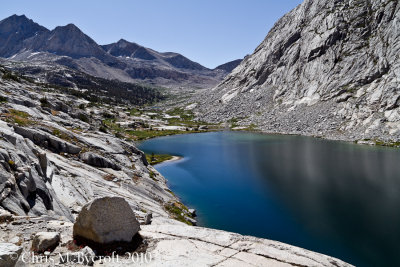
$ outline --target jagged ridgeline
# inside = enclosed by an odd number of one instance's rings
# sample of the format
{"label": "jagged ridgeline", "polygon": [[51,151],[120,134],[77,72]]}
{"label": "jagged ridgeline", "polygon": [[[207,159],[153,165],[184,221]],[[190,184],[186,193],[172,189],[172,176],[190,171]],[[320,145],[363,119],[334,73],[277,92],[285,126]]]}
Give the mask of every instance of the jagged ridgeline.
{"label": "jagged ridgeline", "polygon": [[[162,88],[158,88],[140,84],[123,82],[116,80],[110,80],[93,76],[66,68],[52,68],[52,66],[38,66],[30,65],[26,63],[22,64],[18,64],[12,63],[11,68],[0,65],[0,69],[5,79],[11,79],[15,81],[26,81],[40,85],[44,88],[53,88],[65,93],[79,97],[95,103],[105,103],[109,104],[114,103],[141,105],[154,103],[164,99],[166,96],[161,93]],[[45,76],[45,79],[41,79],[40,76]]]}
{"label": "jagged ridgeline", "polygon": [[13,15],[0,21],[0,56],[16,62],[27,62],[44,65],[49,64],[55,65],[59,68],[66,67],[97,77],[131,83],[143,83],[176,89],[195,89],[212,87],[219,83],[240,60],[215,69],[209,69],[193,61],[178,53],[172,52],[160,52],[123,39],[107,45],[100,45],[73,24],[57,27],[53,30],[49,30],[23,15]]}

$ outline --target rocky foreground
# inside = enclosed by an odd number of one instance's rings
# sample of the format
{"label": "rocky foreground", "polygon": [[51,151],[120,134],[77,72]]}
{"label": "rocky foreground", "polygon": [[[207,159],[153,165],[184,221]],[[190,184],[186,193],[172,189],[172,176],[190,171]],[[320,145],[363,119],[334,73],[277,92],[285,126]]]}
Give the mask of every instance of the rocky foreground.
{"label": "rocky foreground", "polygon": [[[67,249],[71,241],[73,224],[69,222],[57,220],[45,216],[32,218],[24,217],[15,217],[12,223],[0,225],[2,231],[0,237],[2,241],[17,244],[15,251],[19,249],[21,254],[17,266],[35,266],[31,254],[31,237],[41,231],[61,233],[61,240],[55,250],[50,253],[38,254],[43,256],[42,263],[46,263],[44,256],[48,257],[49,264],[43,264],[39,266],[51,266],[53,260],[55,265],[68,266],[68,263],[59,263],[69,254],[70,266],[79,266],[85,259],[84,254],[89,259],[94,258],[93,263],[87,262],[88,265],[101,266],[184,266],[351,266],[337,259],[278,242],[216,230],[167,221],[160,224],[154,222],[149,225],[141,225],[139,233],[146,242],[146,251],[142,251],[143,259],[137,258],[125,253],[117,258],[102,258],[95,256],[94,252],[86,248],[76,251]],[[3,258],[4,250],[0,244],[0,252]]]}
{"label": "rocky foreground", "polygon": [[[0,229],[0,266],[78,266],[82,264],[98,266],[138,265],[129,255],[143,255],[148,260],[139,263],[143,265],[189,266],[350,266],[342,261],[323,255],[273,241],[194,226],[194,212],[186,208],[167,187],[165,178],[149,165],[143,152],[137,149],[133,140],[139,132],[122,130],[125,121],[129,127],[139,128],[146,124],[163,125],[161,121],[144,114],[140,117],[126,115],[127,107],[123,107],[94,103],[30,81],[7,74],[4,69],[0,69],[2,76],[0,83]],[[113,248],[120,252],[119,261],[110,262],[111,251],[105,249],[113,242],[121,245]],[[94,205],[95,201],[109,198],[122,200],[118,205],[104,204]],[[82,254],[87,257],[82,261]],[[111,124],[110,117],[115,118]]]}

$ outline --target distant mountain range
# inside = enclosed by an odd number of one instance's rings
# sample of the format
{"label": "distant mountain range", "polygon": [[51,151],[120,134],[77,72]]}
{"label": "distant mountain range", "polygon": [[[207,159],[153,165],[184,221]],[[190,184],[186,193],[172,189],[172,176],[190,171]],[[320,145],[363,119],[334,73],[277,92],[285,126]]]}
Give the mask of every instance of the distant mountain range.
{"label": "distant mountain range", "polygon": [[209,69],[197,63],[192,61],[180,54],[171,52],[162,53],[122,39],[115,43],[104,45],[99,45],[73,24],[57,27],[53,30],[49,30],[23,15],[13,15],[0,22],[0,57],[15,61],[33,62],[37,68],[39,62],[43,65],[54,64],[62,65],[94,76],[109,79],[114,79],[125,82],[137,82],[172,88],[205,88],[215,86],[242,61],[237,60],[221,65],[214,69]]}

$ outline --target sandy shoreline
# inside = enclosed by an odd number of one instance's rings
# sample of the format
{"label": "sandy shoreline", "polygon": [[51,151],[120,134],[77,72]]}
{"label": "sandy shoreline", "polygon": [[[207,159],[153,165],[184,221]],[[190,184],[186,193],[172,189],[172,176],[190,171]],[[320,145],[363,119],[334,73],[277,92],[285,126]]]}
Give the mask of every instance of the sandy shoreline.
{"label": "sandy shoreline", "polygon": [[172,158],[168,160],[164,161],[154,165],[155,166],[157,165],[166,163],[171,162],[178,161],[182,159],[183,159],[183,157],[177,156],[172,156]]}

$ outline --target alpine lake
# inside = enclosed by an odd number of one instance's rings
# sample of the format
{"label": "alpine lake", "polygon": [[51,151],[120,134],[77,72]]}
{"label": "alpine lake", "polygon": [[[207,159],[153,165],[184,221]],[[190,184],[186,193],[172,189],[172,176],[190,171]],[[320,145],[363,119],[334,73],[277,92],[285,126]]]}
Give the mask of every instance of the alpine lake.
{"label": "alpine lake", "polygon": [[207,133],[178,135],[156,138],[142,142],[138,147],[147,153],[168,154],[182,156],[181,160],[162,163],[154,167],[167,178],[169,187],[187,206],[197,210],[198,225],[218,229],[275,240],[333,256],[358,266],[400,266],[400,149],[353,144],[345,142],[331,141],[308,137],[258,134],[242,132],[211,132]]}

